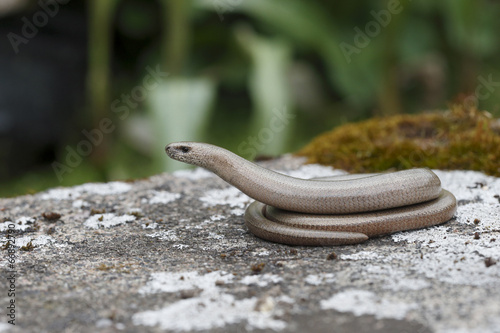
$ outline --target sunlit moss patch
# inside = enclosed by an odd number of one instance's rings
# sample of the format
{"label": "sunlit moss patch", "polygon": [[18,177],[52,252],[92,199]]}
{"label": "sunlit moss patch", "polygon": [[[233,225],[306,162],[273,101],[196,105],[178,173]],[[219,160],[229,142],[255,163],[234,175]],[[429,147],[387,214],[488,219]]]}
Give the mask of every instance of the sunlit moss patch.
{"label": "sunlit moss patch", "polygon": [[416,167],[426,167],[440,169],[455,169],[478,170],[490,175],[500,176],[500,119],[495,119],[487,112],[461,106],[453,106],[450,110],[443,112],[424,113],[416,115],[399,115],[382,118],[376,118],[357,123],[343,125],[319,136],[297,153],[308,158],[308,162],[329,165],[352,172],[365,172],[384,171],[389,169],[398,170]]}

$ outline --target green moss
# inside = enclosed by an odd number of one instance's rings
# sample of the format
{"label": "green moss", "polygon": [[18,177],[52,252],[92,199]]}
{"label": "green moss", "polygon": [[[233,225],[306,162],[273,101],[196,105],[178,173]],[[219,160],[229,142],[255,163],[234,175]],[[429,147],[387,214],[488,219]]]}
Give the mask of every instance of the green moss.
{"label": "green moss", "polygon": [[35,247],[32,243],[32,241],[31,241],[26,244],[26,245],[21,247],[20,250],[23,251],[32,251]]}
{"label": "green moss", "polygon": [[107,265],[103,263],[100,264],[100,265],[96,267],[97,270],[102,271],[109,271],[111,270],[122,273],[130,273],[130,266],[128,263],[115,265]]}
{"label": "green moss", "polygon": [[97,268],[97,270],[106,271],[107,271],[113,268],[115,266],[109,266],[103,263],[101,263]]}
{"label": "green moss", "polygon": [[296,154],[309,158],[307,162],[328,165],[352,172],[371,172],[406,169],[416,167],[426,167],[440,169],[461,169],[481,171],[489,175],[500,176],[500,119],[493,119],[489,113],[462,106],[455,106],[444,112],[424,113],[416,115],[398,115],[389,117],[372,119],[358,123],[344,125],[319,136]]}
{"label": "green moss", "polygon": [[6,240],[8,241],[0,248],[3,250],[8,250],[9,248],[9,247],[13,246],[10,240]]}

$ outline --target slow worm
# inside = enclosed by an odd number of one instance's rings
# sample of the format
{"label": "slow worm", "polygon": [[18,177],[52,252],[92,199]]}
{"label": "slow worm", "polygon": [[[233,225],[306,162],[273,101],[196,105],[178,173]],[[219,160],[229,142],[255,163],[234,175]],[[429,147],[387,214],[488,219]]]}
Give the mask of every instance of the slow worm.
{"label": "slow worm", "polygon": [[371,237],[400,231],[427,227],[443,223],[452,218],[456,210],[456,199],[450,192],[441,189],[441,181],[430,169],[414,169],[388,173],[361,175],[352,175],[315,179],[301,179],[288,176],[261,167],[217,146],[194,142],[179,142],[166,145],[166,153],[173,159],[208,169],[255,200],[246,210],[245,217],[247,228],[258,237],[275,242],[293,245],[336,245],[360,243]]}

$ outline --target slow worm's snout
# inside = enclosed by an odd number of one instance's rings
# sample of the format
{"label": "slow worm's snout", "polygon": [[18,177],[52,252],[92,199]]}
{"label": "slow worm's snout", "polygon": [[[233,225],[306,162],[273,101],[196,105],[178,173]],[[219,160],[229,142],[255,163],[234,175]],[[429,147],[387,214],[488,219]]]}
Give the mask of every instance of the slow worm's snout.
{"label": "slow worm's snout", "polygon": [[185,160],[189,155],[187,155],[192,149],[192,147],[188,144],[190,143],[184,143],[180,142],[182,143],[171,143],[166,146],[165,149],[166,152],[169,157],[177,160],[181,160],[186,162],[189,163],[189,161]]}
{"label": "slow worm's snout", "polygon": [[166,153],[169,157],[173,159],[177,159],[178,153],[177,148],[176,150],[175,144],[171,143],[165,147],[165,149]]}

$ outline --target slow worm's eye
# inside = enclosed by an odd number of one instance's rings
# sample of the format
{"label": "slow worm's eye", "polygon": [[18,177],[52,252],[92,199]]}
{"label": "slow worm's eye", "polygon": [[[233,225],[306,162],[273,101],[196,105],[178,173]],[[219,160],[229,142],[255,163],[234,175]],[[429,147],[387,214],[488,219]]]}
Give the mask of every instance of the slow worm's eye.
{"label": "slow worm's eye", "polygon": [[182,146],[178,148],[180,149],[182,153],[188,153],[191,149],[191,148],[186,146]]}

